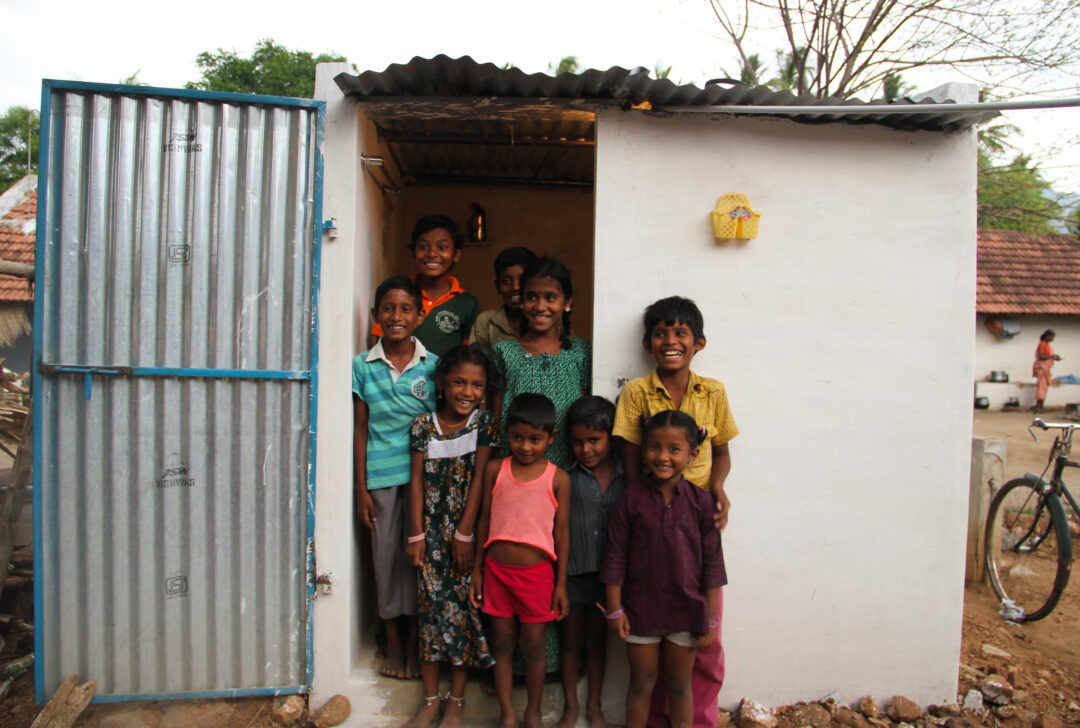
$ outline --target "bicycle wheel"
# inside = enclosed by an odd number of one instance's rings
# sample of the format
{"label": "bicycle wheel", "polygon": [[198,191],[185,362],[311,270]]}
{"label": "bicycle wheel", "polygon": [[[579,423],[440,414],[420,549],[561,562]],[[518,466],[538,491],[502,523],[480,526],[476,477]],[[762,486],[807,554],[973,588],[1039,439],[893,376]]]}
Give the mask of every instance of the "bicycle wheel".
{"label": "bicycle wheel", "polygon": [[1071,539],[1065,514],[1059,497],[1055,494],[1044,494],[1031,482],[1022,478],[1009,481],[995,495],[990,505],[984,540],[987,567],[992,587],[1003,604],[1003,615],[1014,622],[1035,621],[1048,615],[1057,604],[1069,580],[1072,557]]}

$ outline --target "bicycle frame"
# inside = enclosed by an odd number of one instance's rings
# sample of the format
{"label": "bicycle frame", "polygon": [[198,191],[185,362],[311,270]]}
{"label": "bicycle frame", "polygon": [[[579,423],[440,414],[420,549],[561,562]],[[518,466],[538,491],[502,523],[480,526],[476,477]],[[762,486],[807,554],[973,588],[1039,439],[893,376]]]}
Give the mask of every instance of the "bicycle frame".
{"label": "bicycle frame", "polygon": [[1064,484],[1063,473],[1066,467],[1080,468],[1080,464],[1069,459],[1073,432],[1080,424],[1066,423],[1047,423],[1037,418],[1027,430],[1038,443],[1033,428],[1062,430],[1054,439],[1045,471],[1053,464],[1051,479],[1030,473],[1005,483],[991,501],[984,538],[989,580],[1002,605],[1001,614],[1005,619],[1020,622],[1042,619],[1055,608],[1068,583],[1073,560],[1072,526],[1061,495],[1080,521],[1080,505]]}
{"label": "bicycle frame", "polygon": [[1047,423],[1037,417],[1028,429],[1034,440],[1039,442],[1031,427],[1038,427],[1044,430],[1055,428],[1062,430],[1062,435],[1056,436],[1051,452],[1051,457],[1054,461],[1053,473],[1050,481],[1030,473],[1026,474],[1025,478],[1042,493],[1047,494],[1052,493],[1063,495],[1078,521],[1080,521],[1080,505],[1068,489],[1062,477],[1065,469],[1069,467],[1080,468],[1080,462],[1073,461],[1068,459],[1071,451],[1071,441],[1074,430],[1080,428],[1080,424],[1070,423]]}

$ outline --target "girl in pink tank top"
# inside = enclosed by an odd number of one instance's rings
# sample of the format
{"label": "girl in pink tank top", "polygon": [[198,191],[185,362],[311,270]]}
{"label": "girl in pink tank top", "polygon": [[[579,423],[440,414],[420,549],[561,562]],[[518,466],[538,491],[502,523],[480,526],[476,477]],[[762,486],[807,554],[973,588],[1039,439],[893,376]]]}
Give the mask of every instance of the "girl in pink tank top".
{"label": "girl in pink tank top", "polygon": [[540,726],[540,705],[545,673],[545,630],[547,622],[563,619],[570,608],[566,590],[567,559],[569,552],[569,514],[570,482],[568,474],[547,460],[545,453],[555,436],[555,406],[546,396],[528,393],[513,398],[505,418],[511,456],[488,463],[484,475],[484,495],[477,535],[483,547],[477,551],[469,599],[491,617],[495,687],[501,713],[500,726],[517,725],[517,718],[511,700],[513,649],[518,644],[525,663],[527,695],[525,725]]}
{"label": "girl in pink tank top", "polygon": [[554,537],[554,520],[559,505],[553,490],[553,479],[558,468],[549,461],[540,477],[528,482],[523,482],[514,477],[511,466],[512,458],[504,458],[492,490],[491,514],[488,537],[483,546],[487,547],[495,541],[508,541],[532,546],[547,554],[552,561],[556,560]]}

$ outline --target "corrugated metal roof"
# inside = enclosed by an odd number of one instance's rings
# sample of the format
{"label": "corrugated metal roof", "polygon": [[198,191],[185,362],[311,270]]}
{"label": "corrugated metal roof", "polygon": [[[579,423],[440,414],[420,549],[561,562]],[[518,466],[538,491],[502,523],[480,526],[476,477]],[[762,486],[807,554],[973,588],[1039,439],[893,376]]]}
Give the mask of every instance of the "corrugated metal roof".
{"label": "corrugated metal roof", "polygon": [[978,230],[977,286],[977,312],[991,314],[1035,314],[1080,315],[1080,241],[1076,236],[1061,234],[1036,234],[1014,231]]}
{"label": "corrugated metal roof", "polygon": [[[997,115],[986,111],[949,112],[949,103],[941,103],[942,110],[918,114],[886,115],[876,109],[889,105],[883,101],[865,102],[857,99],[819,98],[807,94],[800,96],[759,86],[752,89],[741,84],[715,85],[702,89],[692,84],[678,85],[666,79],[651,79],[645,69],[629,70],[615,66],[605,71],[590,69],[577,74],[565,73],[555,77],[542,73],[527,74],[516,68],[504,69],[490,63],[479,63],[467,56],[455,59],[440,55],[430,59],[416,57],[406,64],[392,64],[383,71],[367,71],[358,75],[341,73],[334,79],[344,93],[363,102],[405,97],[421,99],[499,99],[585,107],[610,102],[631,106],[646,104],[677,112],[677,107],[726,106],[806,106],[806,114],[787,115],[796,121],[807,123],[835,123],[875,124],[906,130],[946,131],[965,128]],[[847,115],[813,112],[813,106],[839,106],[861,107],[866,113]]]}

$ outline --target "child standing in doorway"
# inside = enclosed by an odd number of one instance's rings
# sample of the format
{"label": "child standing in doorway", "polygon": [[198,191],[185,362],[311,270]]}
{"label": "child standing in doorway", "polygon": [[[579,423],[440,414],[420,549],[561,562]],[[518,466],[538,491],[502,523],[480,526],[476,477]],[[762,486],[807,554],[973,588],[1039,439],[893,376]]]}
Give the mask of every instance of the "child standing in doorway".
{"label": "child standing in doorway", "polygon": [[[550,399],[556,408],[555,430],[562,431],[565,414],[572,403],[587,393],[591,385],[591,348],[587,340],[570,336],[570,322],[573,303],[573,292],[569,271],[562,263],[552,258],[541,257],[529,264],[523,272],[522,283],[523,312],[528,327],[519,338],[502,341],[494,346],[493,359],[502,383],[502,390],[495,392],[493,408],[501,417],[505,434],[506,413],[510,402],[521,393],[539,393]],[[546,457],[560,468],[568,468],[573,461],[564,436],[553,440]],[[500,452],[504,457],[510,454],[509,442],[503,439]]]}
{"label": "child standing in doorway", "polygon": [[627,728],[645,728],[662,664],[671,727],[686,728],[696,724],[698,695],[690,690],[696,652],[706,649],[718,639],[718,593],[726,578],[719,532],[714,526],[714,501],[708,493],[684,480],[683,472],[697,456],[705,434],[688,414],[668,409],[650,418],[644,425],[644,454],[650,474],[642,485],[626,490],[616,505],[610,521],[608,541],[600,578],[607,586],[606,616],[610,629],[625,641],[630,669],[630,684],[626,700]]}
{"label": "child standing in doorway", "polygon": [[[738,434],[724,386],[720,381],[700,376],[690,369],[693,358],[706,344],[702,313],[691,299],[674,296],[656,301],[645,309],[643,346],[654,358],[657,366],[652,373],[627,383],[619,397],[613,435],[620,439],[628,489],[641,481],[643,466],[648,473],[648,463],[642,460],[643,420],[665,410],[676,410],[686,413],[705,429],[706,435],[698,456],[687,466],[685,477],[690,483],[711,493],[716,505],[715,521],[720,530],[726,525],[730,503],[723,487],[732,464],[728,442]],[[691,686],[694,694],[694,728],[715,728],[718,712],[718,695],[724,680],[724,656],[718,627],[718,639],[706,648],[697,650]],[[662,680],[655,691],[649,726],[667,725],[665,688]],[[716,616],[717,624],[722,624],[723,590],[719,594]]]}
{"label": "child standing in doorway", "polygon": [[511,456],[489,463],[484,474],[484,498],[478,532],[482,545],[476,557],[470,594],[474,604],[491,617],[495,659],[495,688],[500,707],[500,728],[514,728],[518,725],[511,699],[513,650],[516,642],[525,663],[527,698],[523,727],[540,728],[540,708],[545,672],[545,624],[565,617],[568,607],[566,588],[570,486],[569,476],[544,456],[555,435],[555,406],[546,396],[528,393],[517,396],[509,405],[505,418]]}
{"label": "child standing in doorway", "polygon": [[605,601],[604,586],[598,581],[611,513],[624,488],[623,471],[612,451],[611,434],[616,406],[601,396],[585,396],[569,407],[566,418],[567,436],[575,460],[569,471],[571,486],[570,539],[567,585],[570,611],[562,625],[562,680],[565,698],[563,715],[555,728],[574,728],[580,711],[577,687],[580,674],[581,657],[584,652],[588,683],[586,707],[586,715],[590,728],[602,728],[607,725],[602,714],[601,701],[604,673],[606,633],[603,616],[595,606]]}
{"label": "child standing in doorway", "polygon": [[[481,309],[477,298],[463,289],[457,279],[449,273],[461,257],[463,241],[453,220],[445,215],[425,215],[418,219],[411,233],[409,249],[418,272],[411,277],[421,291],[425,313],[414,334],[430,352],[439,355],[453,347],[466,342],[469,332]],[[382,335],[382,330],[377,322],[372,328],[371,339]]]}
{"label": "child standing in doorway", "polygon": [[[436,358],[413,335],[423,313],[420,291],[409,277],[395,276],[383,281],[376,290],[372,314],[384,333],[371,349],[353,358],[354,439],[353,443],[355,506],[361,525],[371,530],[379,616],[384,621],[387,639],[386,658],[379,672],[391,678],[416,678],[419,674],[417,662],[416,573],[405,552],[407,515],[405,509],[407,485],[410,477],[409,430],[414,417],[434,409]],[[398,619],[407,616],[407,638],[401,639]]]}
{"label": "child standing in doorway", "polygon": [[500,252],[494,261],[495,287],[504,303],[500,308],[484,311],[478,316],[469,334],[469,341],[488,352],[500,341],[521,336],[524,330],[525,322],[522,309],[521,280],[526,266],[536,259],[536,255],[526,247],[511,247]]}
{"label": "child standing in doorway", "polygon": [[436,378],[439,395],[437,410],[415,418],[409,438],[412,457],[409,504],[411,526],[407,549],[411,562],[420,569],[418,598],[420,663],[425,695],[420,709],[406,728],[423,728],[440,716],[439,674],[441,662],[450,663],[451,687],[442,716],[442,728],[461,728],[468,667],[491,667],[494,662],[476,609],[469,601],[469,589],[474,561],[474,529],[482,499],[482,475],[497,441],[491,413],[479,409],[485,393],[490,365],[482,350],[470,345],[453,348],[438,359]]}

